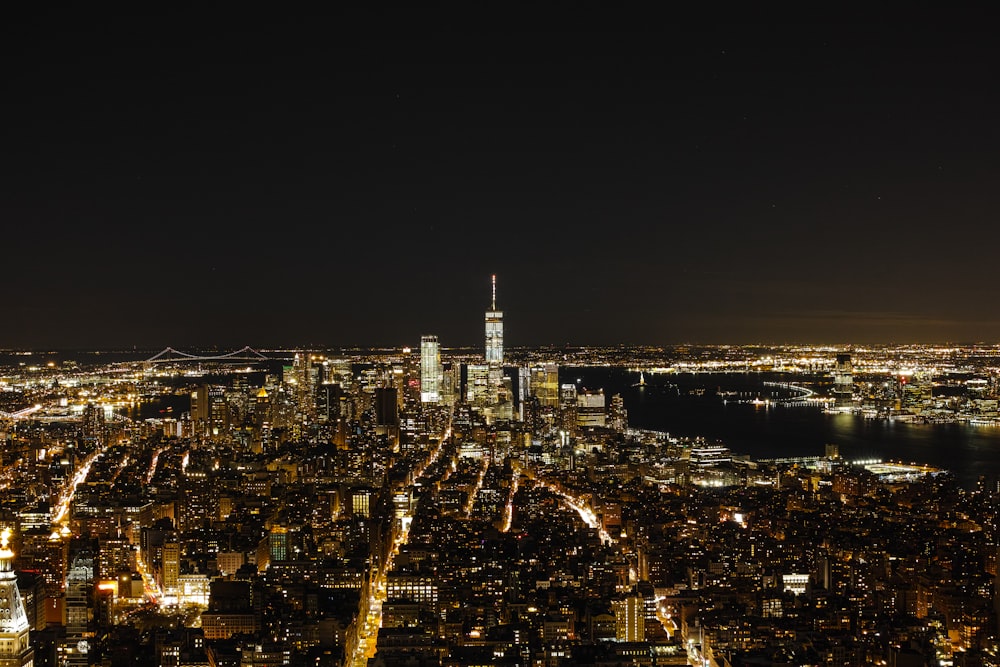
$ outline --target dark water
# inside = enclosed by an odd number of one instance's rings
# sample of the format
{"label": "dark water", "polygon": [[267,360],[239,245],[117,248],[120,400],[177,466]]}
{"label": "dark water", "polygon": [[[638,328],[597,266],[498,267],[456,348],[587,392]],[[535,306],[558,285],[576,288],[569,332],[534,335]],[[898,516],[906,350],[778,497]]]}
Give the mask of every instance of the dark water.
{"label": "dark water", "polygon": [[[561,380],[592,388],[603,387],[607,395],[622,394],[631,426],[666,431],[678,436],[703,436],[711,440],[720,440],[735,452],[758,458],[821,456],[827,443],[837,444],[843,457],[850,459],[871,458],[922,463],[950,470],[965,487],[972,487],[980,475],[1000,477],[1000,428],[961,424],[923,425],[871,419],[845,414],[828,415],[813,407],[758,407],[720,398],[718,391],[743,392],[743,398],[766,397],[776,390],[761,383],[769,377],[751,374],[646,375],[646,387],[635,386],[640,376],[621,369],[590,369],[572,368],[561,372]],[[701,396],[692,394],[704,389]]]}
{"label": "dark water", "polygon": [[142,420],[150,418],[167,418],[180,419],[183,413],[190,411],[191,405],[190,394],[184,393],[182,394],[167,394],[152,400],[144,401],[135,404],[121,412],[133,420]]}

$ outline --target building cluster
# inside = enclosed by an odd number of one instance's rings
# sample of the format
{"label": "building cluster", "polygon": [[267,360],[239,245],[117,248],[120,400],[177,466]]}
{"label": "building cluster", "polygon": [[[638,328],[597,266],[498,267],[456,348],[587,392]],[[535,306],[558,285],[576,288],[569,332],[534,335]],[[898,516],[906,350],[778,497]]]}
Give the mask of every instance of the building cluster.
{"label": "building cluster", "polygon": [[[841,460],[834,445],[815,458],[764,462],[733,454],[725,445],[630,428],[623,398],[564,378],[565,358],[536,351],[512,363],[504,349],[503,313],[497,308],[495,280],[482,351],[444,354],[437,336],[422,336],[418,350],[362,351],[348,356],[299,351],[281,362],[239,366],[190,361],[113,366],[22,383],[6,377],[0,422],[0,666],[296,666],[651,665],[997,665],[997,488],[960,489],[949,474],[920,467],[856,465]],[[852,406],[865,385],[856,360],[843,353],[823,366],[834,401]]]}

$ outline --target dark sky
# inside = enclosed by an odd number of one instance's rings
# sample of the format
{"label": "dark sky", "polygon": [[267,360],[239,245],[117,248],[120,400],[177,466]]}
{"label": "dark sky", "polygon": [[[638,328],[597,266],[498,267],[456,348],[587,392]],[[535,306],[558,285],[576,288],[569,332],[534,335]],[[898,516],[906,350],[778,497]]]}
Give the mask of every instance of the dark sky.
{"label": "dark sky", "polygon": [[423,333],[437,333],[445,346],[480,344],[491,273],[497,273],[508,344],[732,342],[924,342],[1000,340],[997,274],[1000,140],[996,41],[982,17],[857,16],[806,22],[690,20],[616,13],[612,6],[565,4],[550,15],[458,16],[425,10],[315,15],[182,12],[106,16],[49,14],[5,20],[0,37],[3,64],[0,196],[4,289],[0,347],[113,347],[416,344]]}

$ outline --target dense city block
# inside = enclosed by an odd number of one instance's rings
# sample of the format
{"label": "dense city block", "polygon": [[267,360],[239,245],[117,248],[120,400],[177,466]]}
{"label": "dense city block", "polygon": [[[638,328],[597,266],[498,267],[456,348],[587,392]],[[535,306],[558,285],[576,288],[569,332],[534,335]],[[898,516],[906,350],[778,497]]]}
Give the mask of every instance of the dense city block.
{"label": "dense city block", "polygon": [[486,313],[486,351],[441,348],[437,336],[424,336],[418,349],[258,351],[150,354],[142,360],[73,359],[42,353],[9,353],[0,380],[0,529],[0,665],[227,665],[449,666],[490,665],[954,665],[997,665],[997,484],[985,476],[975,488],[963,487],[948,470],[910,463],[847,460],[835,444],[794,457],[755,459],[718,442],[634,427],[621,395],[577,383],[574,368],[610,367],[631,374],[639,388],[682,373],[749,373],[763,378],[756,393],[713,390],[718,400],[771,404],[811,402],[817,410],[866,412],[871,419],[996,420],[998,348],[711,348],[503,349],[503,316],[494,302]]}

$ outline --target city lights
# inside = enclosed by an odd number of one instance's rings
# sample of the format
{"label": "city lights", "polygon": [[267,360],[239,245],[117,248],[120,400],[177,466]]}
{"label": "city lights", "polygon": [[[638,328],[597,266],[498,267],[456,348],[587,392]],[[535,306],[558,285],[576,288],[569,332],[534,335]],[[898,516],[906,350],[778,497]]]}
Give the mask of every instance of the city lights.
{"label": "city lights", "polygon": [[[881,425],[946,423],[972,429],[996,417],[1000,369],[982,349],[884,348],[858,350],[738,347],[663,349],[582,348],[555,361],[547,349],[499,348],[503,322],[491,301],[481,352],[452,353],[433,336],[423,336],[420,348],[337,351],[267,350],[248,370],[244,354],[160,354],[108,366],[55,365],[5,373],[2,422],[8,434],[0,474],[15,511],[3,544],[20,544],[19,558],[46,588],[39,599],[65,610],[66,639],[57,649],[68,660],[110,652],[87,618],[111,637],[122,628],[167,624],[208,652],[233,640],[254,656],[286,656],[338,645],[352,667],[407,654],[463,661],[481,645],[490,659],[521,660],[585,650],[608,660],[688,655],[689,663],[717,667],[720,656],[782,645],[784,635],[764,632],[777,619],[830,633],[825,650],[888,662],[894,652],[886,626],[850,620],[899,613],[905,602],[913,628],[943,664],[990,641],[989,579],[956,568],[965,558],[936,556],[935,570],[926,569],[923,553],[962,553],[985,563],[996,482],[960,487],[946,467],[853,454],[838,443],[774,456],[745,455],[724,442],[632,426],[629,409],[648,401],[718,407],[754,420],[754,404],[768,405],[768,421],[793,416]],[[962,616],[935,611],[932,599],[963,580]],[[731,612],[718,601],[740,595],[748,600]],[[36,602],[26,588],[22,601],[30,616]]]}

